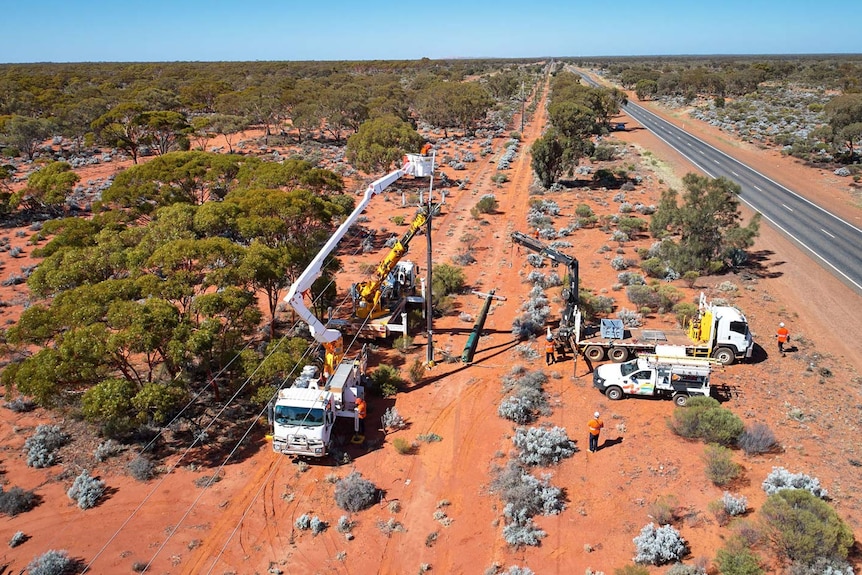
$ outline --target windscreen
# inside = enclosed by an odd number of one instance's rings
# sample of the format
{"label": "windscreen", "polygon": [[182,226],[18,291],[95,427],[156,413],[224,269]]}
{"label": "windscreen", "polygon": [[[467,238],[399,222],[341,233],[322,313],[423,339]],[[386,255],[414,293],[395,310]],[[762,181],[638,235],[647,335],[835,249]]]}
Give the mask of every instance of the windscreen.
{"label": "windscreen", "polygon": [[276,423],[283,425],[315,427],[324,425],[324,410],[319,408],[311,408],[277,405],[275,409],[274,415]]}

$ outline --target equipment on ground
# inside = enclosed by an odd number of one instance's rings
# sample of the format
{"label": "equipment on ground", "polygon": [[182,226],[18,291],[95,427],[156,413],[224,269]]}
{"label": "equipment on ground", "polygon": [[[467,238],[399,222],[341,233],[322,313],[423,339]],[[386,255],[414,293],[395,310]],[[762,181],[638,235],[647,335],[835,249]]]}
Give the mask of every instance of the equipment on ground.
{"label": "equipment on ground", "polygon": [[461,359],[463,363],[471,363],[475,354],[478,345],[478,341],[485,323],[492,300],[506,301],[506,297],[495,295],[495,288],[488,293],[484,293],[475,291],[471,292],[480,297],[485,297],[486,299],[482,309],[476,321],[462,353]]}
{"label": "equipment on ground", "polygon": [[711,361],[707,359],[698,359],[676,354],[681,351],[677,348],[659,346],[655,354],[647,354],[623,363],[614,363],[598,366],[593,373],[593,385],[612,400],[618,400],[628,396],[652,396],[672,398],[678,406],[685,406],[691,396],[710,396],[710,385]]}
{"label": "equipment on ground", "polygon": [[324,262],[373,198],[399,179],[408,175],[420,178],[431,176],[433,169],[433,158],[422,154],[407,154],[400,168],[373,182],[367,187],[361,200],[353,211],[338,228],[290,288],[284,299],[308,325],[312,336],[326,350],[322,377],[316,377],[316,366],[305,366],[302,376],[289,388],[280,390],[271,407],[274,450],[283,454],[319,457],[326,455],[336,417],[353,417],[358,430],[358,420],[354,411],[356,397],[363,397],[366,360],[364,352],[357,360],[343,360],[344,353],[342,336],[339,330],[324,325],[305,304],[304,295],[321,275]]}

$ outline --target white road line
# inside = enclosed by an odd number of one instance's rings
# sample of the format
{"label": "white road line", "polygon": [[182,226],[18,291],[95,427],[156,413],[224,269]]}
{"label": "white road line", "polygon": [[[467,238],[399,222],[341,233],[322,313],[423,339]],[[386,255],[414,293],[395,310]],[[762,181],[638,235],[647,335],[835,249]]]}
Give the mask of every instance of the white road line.
{"label": "white road line", "polygon": [[826,230],[822,228],[819,230],[830,237],[830,238],[835,239],[835,236],[832,234],[826,231]]}
{"label": "white road line", "polygon": [[764,191],[761,188],[756,185],[753,185],[753,187],[757,190],[761,192]]}
{"label": "white road line", "polygon": [[720,165],[720,162],[717,160],[713,160],[715,164]]}
{"label": "white road line", "polygon": [[791,212],[795,211],[794,210],[785,204],[782,203],[782,206],[786,209]]}
{"label": "white road line", "polygon": [[739,177],[739,173],[738,175],[735,171],[731,170],[731,173],[735,176]]}

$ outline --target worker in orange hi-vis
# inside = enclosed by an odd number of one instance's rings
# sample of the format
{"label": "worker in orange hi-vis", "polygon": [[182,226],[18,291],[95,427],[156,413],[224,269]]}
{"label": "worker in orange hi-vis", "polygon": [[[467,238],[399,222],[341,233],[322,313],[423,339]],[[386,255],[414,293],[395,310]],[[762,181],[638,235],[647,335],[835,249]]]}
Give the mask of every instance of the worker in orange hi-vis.
{"label": "worker in orange hi-vis", "polygon": [[359,435],[365,435],[365,420],[367,412],[367,405],[364,399],[358,396],[355,401],[355,410],[357,415],[358,421],[358,431]]}
{"label": "worker in orange hi-vis", "polygon": [[422,146],[421,150],[420,155],[424,156],[428,155],[428,153],[432,148],[432,144],[428,143],[426,143]]}
{"label": "worker in orange hi-vis", "polygon": [[553,339],[550,337],[548,337],[546,343],[546,362],[548,366],[556,362],[555,357],[555,345]]}
{"label": "worker in orange hi-vis", "polygon": [[784,356],[784,345],[790,341],[789,330],[786,328],[784,323],[780,322],[776,335],[778,347],[779,352]]}
{"label": "worker in orange hi-vis", "polygon": [[603,428],[603,423],[600,417],[600,412],[595,412],[593,418],[588,422],[589,438],[589,451],[593,453],[598,450],[598,441],[600,433]]}

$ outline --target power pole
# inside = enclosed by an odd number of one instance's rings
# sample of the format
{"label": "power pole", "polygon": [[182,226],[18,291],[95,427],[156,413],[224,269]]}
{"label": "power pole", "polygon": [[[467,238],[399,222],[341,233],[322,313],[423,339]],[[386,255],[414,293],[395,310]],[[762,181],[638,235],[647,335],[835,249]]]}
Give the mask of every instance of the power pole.
{"label": "power pole", "polygon": [[523,134],[525,122],[525,104],[524,83],[522,79],[521,90],[521,112],[520,131],[523,139]]}
{"label": "power pole", "polygon": [[436,154],[436,150],[432,151],[431,174],[429,186],[427,205],[428,212],[426,233],[427,239],[427,263],[426,304],[427,338],[427,347],[426,364],[429,368],[434,366],[433,329],[432,278],[432,230],[433,206],[432,202],[433,176]]}

